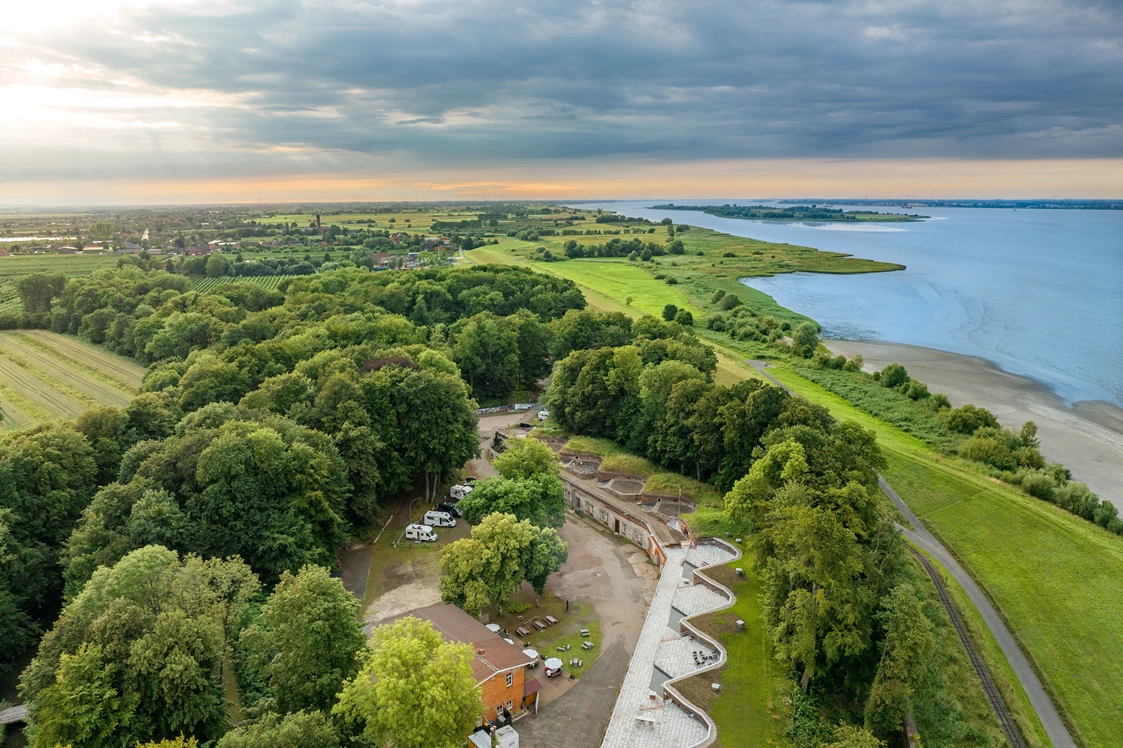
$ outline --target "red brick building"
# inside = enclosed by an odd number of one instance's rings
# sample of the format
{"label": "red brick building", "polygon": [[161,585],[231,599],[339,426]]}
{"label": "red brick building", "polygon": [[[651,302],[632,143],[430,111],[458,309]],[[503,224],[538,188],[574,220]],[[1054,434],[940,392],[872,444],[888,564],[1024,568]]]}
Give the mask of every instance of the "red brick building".
{"label": "red brick building", "polygon": [[436,604],[408,612],[397,618],[410,616],[429,621],[446,641],[470,644],[476,653],[471,667],[476,680],[481,688],[486,720],[493,720],[505,709],[513,714],[521,711],[533,702],[539,687],[536,679],[526,679],[526,669],[533,661],[522,650],[491,631],[477,620],[452,604]]}

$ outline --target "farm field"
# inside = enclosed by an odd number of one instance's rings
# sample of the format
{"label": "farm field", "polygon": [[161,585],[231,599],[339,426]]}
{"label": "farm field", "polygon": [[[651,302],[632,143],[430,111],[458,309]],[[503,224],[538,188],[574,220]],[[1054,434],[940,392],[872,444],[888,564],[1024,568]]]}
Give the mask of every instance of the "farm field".
{"label": "farm field", "polygon": [[91,408],[108,405],[125,406],[139,390],[145,370],[141,365],[70,337],[39,330],[0,332],[0,407],[6,416],[0,424],[0,433],[24,428],[59,419],[70,419]]}
{"label": "farm field", "polygon": [[242,283],[248,283],[261,286],[267,289],[276,289],[282,279],[294,276],[247,276],[239,277],[221,276],[219,277],[197,277],[192,280],[191,290],[199,292],[207,291],[221,285],[237,282]]}

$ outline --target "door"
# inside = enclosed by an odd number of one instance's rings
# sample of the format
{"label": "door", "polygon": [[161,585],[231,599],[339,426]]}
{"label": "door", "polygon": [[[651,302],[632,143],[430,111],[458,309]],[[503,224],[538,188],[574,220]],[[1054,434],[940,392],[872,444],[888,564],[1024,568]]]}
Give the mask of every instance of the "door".
{"label": "door", "polygon": [[621,528],[620,521],[617,517],[617,519],[615,519],[615,533],[618,534],[621,532]]}

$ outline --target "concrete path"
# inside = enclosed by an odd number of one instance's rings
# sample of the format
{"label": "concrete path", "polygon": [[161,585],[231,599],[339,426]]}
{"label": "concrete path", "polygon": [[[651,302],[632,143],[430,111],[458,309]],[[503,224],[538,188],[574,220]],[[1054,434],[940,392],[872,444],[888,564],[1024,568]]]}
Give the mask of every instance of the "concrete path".
{"label": "concrete path", "polygon": [[997,641],[1021,684],[1055,748],[1075,748],[1075,744],[1059,714],[1018,644],[989,600],[971,577],[947,550],[924,526],[919,519],[884,479],[879,476],[879,485],[915,530],[896,525],[904,536],[937,560],[961,586],[977,609]]}
{"label": "concrete path", "polygon": [[[1032,667],[1002,619],[984,593],[944,546],[932,535],[883,477],[879,476],[879,485],[915,530],[896,525],[904,536],[937,560],[962,587],[994,636],[1022,686],[1055,748],[1075,748],[1076,744]],[[767,362],[758,360],[747,360],[749,364],[774,384],[793,394],[789,389],[766,372]]]}

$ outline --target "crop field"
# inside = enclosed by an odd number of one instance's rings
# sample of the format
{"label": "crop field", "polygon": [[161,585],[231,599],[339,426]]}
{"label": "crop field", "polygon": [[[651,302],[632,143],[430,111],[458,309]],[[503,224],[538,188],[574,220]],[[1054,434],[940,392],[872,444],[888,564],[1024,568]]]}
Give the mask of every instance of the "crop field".
{"label": "crop field", "polygon": [[282,279],[289,276],[250,276],[236,277],[223,276],[219,277],[202,277],[192,280],[191,290],[201,292],[210,290],[220,285],[237,282],[242,283],[248,283],[261,286],[267,289],[276,289]]}
{"label": "crop field", "polygon": [[39,330],[0,332],[0,407],[5,415],[0,432],[26,428],[52,420],[73,418],[91,408],[107,405],[125,406],[139,390],[145,369],[139,364],[73,338]]}
{"label": "crop field", "polygon": [[60,273],[70,276],[90,275],[95,269],[117,267],[118,255],[64,255],[44,254],[42,255],[15,255],[7,257],[0,257],[0,281],[9,280],[33,273]]}

